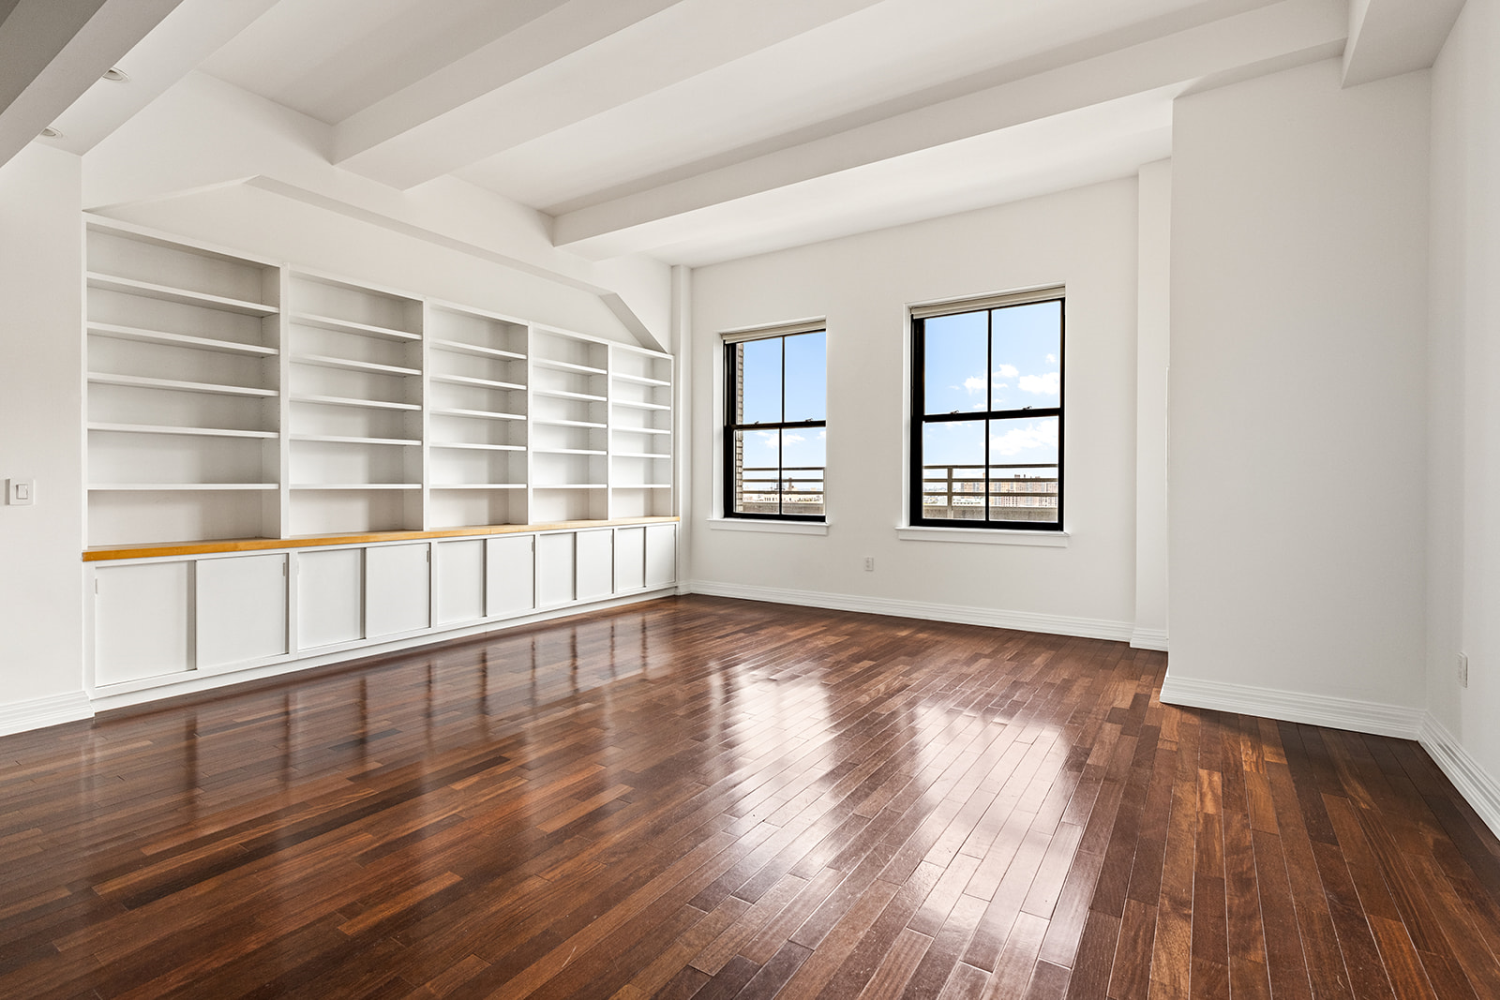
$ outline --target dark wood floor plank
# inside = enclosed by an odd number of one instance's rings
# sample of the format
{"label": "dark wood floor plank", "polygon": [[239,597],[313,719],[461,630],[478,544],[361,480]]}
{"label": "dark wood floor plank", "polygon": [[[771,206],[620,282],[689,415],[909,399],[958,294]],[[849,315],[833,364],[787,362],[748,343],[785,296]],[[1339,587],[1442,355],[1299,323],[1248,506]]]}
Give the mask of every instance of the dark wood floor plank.
{"label": "dark wood floor plank", "polygon": [[37,1000],[199,998],[569,998],[728,997],[1313,1000],[1482,1000],[1500,996],[1500,845],[1416,744],[1161,704],[1166,656],[1110,642],[687,596],[452,642],[269,687],[0,738],[0,996]]}

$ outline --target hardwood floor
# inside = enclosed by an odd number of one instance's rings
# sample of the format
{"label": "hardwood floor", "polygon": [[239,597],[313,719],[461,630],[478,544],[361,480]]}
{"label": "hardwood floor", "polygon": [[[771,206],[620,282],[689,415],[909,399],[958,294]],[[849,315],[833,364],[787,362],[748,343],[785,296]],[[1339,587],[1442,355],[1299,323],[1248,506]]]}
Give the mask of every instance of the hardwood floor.
{"label": "hardwood floor", "polygon": [[0,739],[0,998],[686,997],[1061,998],[1500,998],[1500,846],[1416,744],[1241,716],[1173,709],[1157,702],[1166,657],[1115,643],[694,597],[669,599],[438,648],[375,665],[201,703]]}

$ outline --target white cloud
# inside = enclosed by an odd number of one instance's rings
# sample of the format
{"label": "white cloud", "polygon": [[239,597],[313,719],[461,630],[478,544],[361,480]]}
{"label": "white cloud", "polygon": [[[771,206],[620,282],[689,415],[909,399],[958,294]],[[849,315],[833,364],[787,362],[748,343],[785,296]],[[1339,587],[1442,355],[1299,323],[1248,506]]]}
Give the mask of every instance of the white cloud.
{"label": "white cloud", "polygon": [[817,438],[820,440],[826,440],[826,429],[821,429],[818,431]]}
{"label": "white cloud", "polygon": [[1019,374],[1019,370],[1015,366],[1007,364],[1003,364],[992,374],[998,378],[1011,378],[1015,377]]}
{"label": "white cloud", "polygon": [[1023,376],[1019,381],[1019,388],[1023,391],[1040,395],[1058,395],[1060,391],[1060,372],[1051,372],[1040,376],[1032,375]]}
{"label": "white cloud", "polygon": [[1051,363],[1056,363],[1057,359],[1055,355],[1049,353],[1046,356],[1046,360]]}
{"label": "white cloud", "polygon": [[984,380],[976,376],[965,379],[963,386],[970,395],[985,391],[985,386]]}
{"label": "white cloud", "polygon": [[1000,435],[992,435],[990,441],[991,454],[1001,456],[1015,456],[1027,450],[1046,447],[1055,450],[1057,443],[1057,420],[1047,420],[1015,427]]}
{"label": "white cloud", "polygon": [[802,443],[806,440],[803,436],[793,433],[783,432],[782,440],[784,445],[793,445]]}
{"label": "white cloud", "polygon": [[999,389],[1004,389],[1009,387],[1008,383],[1002,383],[998,382],[994,384],[994,388]]}
{"label": "white cloud", "polygon": [[778,446],[778,432],[774,431],[759,431],[756,432],[764,446],[771,451],[775,451]]}

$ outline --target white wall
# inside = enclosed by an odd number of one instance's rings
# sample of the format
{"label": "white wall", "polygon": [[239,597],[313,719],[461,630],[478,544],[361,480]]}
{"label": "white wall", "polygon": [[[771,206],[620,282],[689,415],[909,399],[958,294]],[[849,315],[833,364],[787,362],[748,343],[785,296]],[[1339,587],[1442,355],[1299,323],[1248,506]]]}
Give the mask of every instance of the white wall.
{"label": "white wall", "polygon": [[1426,71],[1341,91],[1338,61],[1332,60],[1178,100],[1174,127],[1171,325],[1170,591],[1173,650],[1165,699],[1192,686],[1235,684],[1296,694],[1278,710],[1283,718],[1311,697],[1352,699],[1417,711],[1424,705],[1425,610],[1427,233],[1429,80]]}
{"label": "white wall", "polygon": [[[1469,0],[1433,71],[1433,117],[1431,354],[1430,515],[1427,677],[1430,711],[1445,733],[1483,773],[1476,778],[1487,796],[1489,821],[1500,829],[1500,590],[1500,62],[1500,4],[1494,0]],[[1459,687],[1456,662],[1460,649],[1470,656],[1468,689]]]}
{"label": "white wall", "polygon": [[[698,269],[693,275],[693,499],[691,572],[694,590],[982,621],[1129,639],[1135,610],[1137,183],[1130,178],[1037,199]],[[903,520],[907,384],[907,304],[1055,284],[1067,285],[1066,528],[1071,534],[1067,548],[898,540],[895,527]],[[710,517],[722,513],[722,500],[715,497],[715,448],[720,446],[722,331],[826,316],[828,333],[828,533],[822,536],[733,531],[711,525]],[[876,571],[864,573],[863,560],[873,555]]]}
{"label": "white wall", "polygon": [[1170,333],[1170,246],[1172,161],[1166,160],[1144,165],[1139,172],[1138,295],[1136,460],[1135,631],[1132,643],[1152,648],[1167,649],[1168,627],[1168,547],[1167,462],[1169,433],[1167,424]]}
{"label": "white wall", "polygon": [[35,505],[0,507],[0,733],[89,714],[82,695],[81,562],[83,527],[82,441],[81,225],[79,218],[80,164],[74,155],[32,144],[0,168],[0,299],[6,306],[0,329],[0,478],[35,478]]}

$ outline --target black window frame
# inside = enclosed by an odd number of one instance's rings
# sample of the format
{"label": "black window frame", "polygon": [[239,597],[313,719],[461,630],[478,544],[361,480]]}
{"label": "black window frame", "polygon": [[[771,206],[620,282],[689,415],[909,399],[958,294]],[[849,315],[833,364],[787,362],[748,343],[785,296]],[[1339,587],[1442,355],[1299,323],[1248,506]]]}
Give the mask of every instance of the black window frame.
{"label": "black window frame", "polygon": [[[912,361],[909,467],[908,524],[914,527],[958,528],[967,530],[1061,532],[1065,531],[1065,468],[1066,338],[1067,316],[1065,289],[956,303],[935,311],[911,315]],[[993,381],[993,313],[999,309],[1021,307],[1054,301],[1059,303],[1059,337],[1058,346],[1059,394],[1057,407],[975,411],[930,415],[926,413],[925,327],[926,320],[982,312],[986,313],[986,380]],[[923,458],[923,430],[930,423],[959,422],[987,423],[998,420],[1056,416],[1058,420],[1057,469],[1057,516],[1055,522],[991,519],[990,435],[986,426],[983,519],[924,517],[925,473]]]}
{"label": "black window frame", "polygon": [[[826,367],[826,326],[810,326],[724,340],[725,404],[723,438],[723,517],[728,518],[765,521],[808,523],[827,523],[827,465],[823,470],[824,513],[811,515],[785,513],[784,490],[778,489],[778,513],[736,511],[736,433],[744,431],[780,431],[800,429],[826,429],[826,383],[825,388],[825,418],[821,420],[739,423],[734,420],[738,410],[739,388],[737,348],[751,341],[782,340],[781,414],[785,416],[786,379],[785,375],[786,355],[785,340],[789,337],[819,333],[825,334],[825,371]],[[778,442],[778,486],[784,478],[784,465],[781,446]]]}

